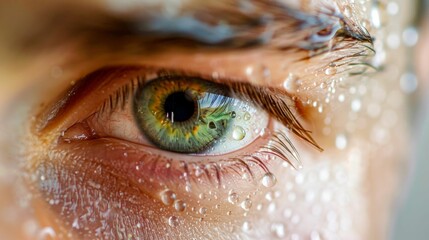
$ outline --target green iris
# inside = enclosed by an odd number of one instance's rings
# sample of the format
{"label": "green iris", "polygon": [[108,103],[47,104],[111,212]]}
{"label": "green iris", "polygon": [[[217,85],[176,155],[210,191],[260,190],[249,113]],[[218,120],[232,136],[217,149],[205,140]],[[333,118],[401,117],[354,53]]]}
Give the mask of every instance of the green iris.
{"label": "green iris", "polygon": [[172,76],[158,78],[146,84],[137,90],[133,107],[134,113],[138,126],[148,139],[160,148],[171,151],[185,153],[198,153],[203,151],[214,145],[217,140],[224,135],[228,128],[232,119],[235,117],[235,112],[231,111],[233,98],[228,97],[228,90],[221,85],[217,84],[198,78],[188,78]]}

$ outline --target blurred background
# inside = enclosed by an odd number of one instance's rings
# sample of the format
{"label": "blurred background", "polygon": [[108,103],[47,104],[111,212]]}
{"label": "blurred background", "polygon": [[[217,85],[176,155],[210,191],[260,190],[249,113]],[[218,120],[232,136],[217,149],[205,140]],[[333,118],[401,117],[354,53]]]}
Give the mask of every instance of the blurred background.
{"label": "blurred background", "polygon": [[[413,148],[411,158],[412,164],[410,170],[411,171],[405,184],[403,194],[398,203],[397,218],[394,223],[391,235],[391,239],[396,240],[420,240],[429,239],[429,155],[429,98],[428,94],[429,90],[428,86],[429,78],[428,58],[427,54],[429,49],[429,0],[421,0],[416,2],[417,6],[414,22],[410,24],[415,26],[410,28],[415,29],[419,40],[418,43],[410,53],[409,71],[417,75],[410,74],[408,78],[416,78],[412,81],[416,83],[415,90],[410,95],[410,102],[409,106],[415,106],[409,109],[410,113],[411,135],[414,142],[412,144]],[[402,38],[406,38],[404,33]]]}

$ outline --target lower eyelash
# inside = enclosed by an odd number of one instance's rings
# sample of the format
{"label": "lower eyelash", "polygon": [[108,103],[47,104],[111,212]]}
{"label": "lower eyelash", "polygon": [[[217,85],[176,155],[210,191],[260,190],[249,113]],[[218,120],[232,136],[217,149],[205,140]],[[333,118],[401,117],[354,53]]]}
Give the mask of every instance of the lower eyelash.
{"label": "lower eyelash", "polygon": [[[257,176],[262,176],[270,172],[268,167],[269,163],[276,160],[285,162],[296,168],[301,168],[301,163],[298,152],[287,135],[286,129],[278,131],[274,133],[265,132],[264,138],[268,139],[266,144],[253,153],[234,157],[223,160],[213,161],[202,163],[179,161],[183,172],[183,176],[188,184],[195,182],[201,181],[203,176],[212,184],[220,186],[223,184],[226,172],[236,174],[242,178],[244,174],[249,176],[249,181],[254,181]],[[101,114],[107,111],[112,111],[116,109],[124,109],[137,89],[146,83],[147,80],[145,76],[140,76],[131,80],[108,97],[101,107],[97,114]],[[156,162],[149,163],[155,166],[163,165],[168,166],[172,165],[172,159],[158,158],[151,158]],[[164,161],[164,163],[158,162],[159,161]]]}

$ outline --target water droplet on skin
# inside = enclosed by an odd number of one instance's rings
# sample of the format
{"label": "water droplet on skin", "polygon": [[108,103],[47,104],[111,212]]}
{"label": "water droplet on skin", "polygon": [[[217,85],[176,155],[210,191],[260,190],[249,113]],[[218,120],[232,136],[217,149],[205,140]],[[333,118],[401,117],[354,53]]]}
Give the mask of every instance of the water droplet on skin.
{"label": "water droplet on skin", "polygon": [[266,173],[263,177],[261,183],[262,181],[262,185],[268,188],[269,188],[275,185],[276,183],[276,177],[271,173]]}
{"label": "water droplet on skin", "polygon": [[239,202],[239,198],[238,194],[234,192],[230,192],[228,196],[228,202],[230,202],[232,204],[237,204]]}
{"label": "water droplet on skin", "polygon": [[340,94],[338,97],[338,101],[340,102],[344,102],[345,98],[344,94]]}
{"label": "water droplet on skin", "polygon": [[206,215],[207,209],[208,208],[203,207],[202,206],[199,210],[199,213],[204,215],[205,213]]}
{"label": "water droplet on skin", "polygon": [[236,126],[233,128],[232,137],[233,139],[238,141],[243,139],[246,135],[246,133],[244,129],[240,126]]}
{"label": "water droplet on skin", "polygon": [[280,238],[284,238],[286,235],[285,228],[284,224],[280,223],[273,223],[271,226],[271,231],[276,237]]}
{"label": "water droplet on skin", "polygon": [[206,196],[204,193],[200,193],[199,195],[199,199],[203,200],[204,198],[205,200]]}
{"label": "water droplet on skin", "polygon": [[272,192],[268,192],[267,194],[266,192],[265,198],[267,201],[271,201],[275,198],[274,197]]}
{"label": "water droplet on skin", "polygon": [[251,119],[251,115],[247,112],[245,112],[243,118],[245,121],[249,121]]}
{"label": "water droplet on skin", "polygon": [[342,150],[346,148],[347,146],[347,139],[345,135],[344,134],[340,134],[336,136],[335,142],[336,148]]}
{"label": "water droplet on skin", "polygon": [[320,234],[318,232],[314,231],[313,231],[310,236],[310,240],[321,240]]}
{"label": "water droplet on skin", "polygon": [[242,226],[242,230],[246,232],[251,230],[251,226],[249,222],[245,221]]}
{"label": "water droplet on skin", "polygon": [[230,112],[231,118],[235,118],[236,117],[236,113],[237,112],[233,111],[231,113]]}
{"label": "water droplet on skin", "polygon": [[174,206],[175,210],[180,212],[184,211],[186,207],[186,203],[181,200],[175,200],[174,202]]}
{"label": "water droplet on skin", "polygon": [[229,216],[232,214],[231,210],[230,212],[229,210],[226,214]]}
{"label": "water droplet on skin", "polygon": [[241,204],[242,209],[246,210],[246,211],[250,210],[251,206],[252,206],[252,202],[251,200],[247,198],[247,199],[244,200]]}
{"label": "water droplet on skin", "polygon": [[352,111],[356,112],[360,111],[361,107],[361,101],[358,99],[356,99],[352,101],[351,106]]}
{"label": "water droplet on skin", "polygon": [[264,139],[268,139],[271,135],[271,130],[268,128],[264,128],[260,131],[259,136]]}
{"label": "water droplet on skin", "polygon": [[170,218],[169,216],[168,223],[171,227],[176,227],[179,223],[179,219],[175,216],[171,216]]}
{"label": "water droplet on skin", "polygon": [[293,92],[297,90],[300,84],[297,76],[291,73],[290,72],[288,76],[283,83],[283,85],[284,89],[290,92]]}
{"label": "water droplet on skin", "polygon": [[172,191],[168,189],[163,191],[162,191],[160,195],[161,199],[161,200],[165,205],[169,205],[173,204],[173,203],[176,198],[176,194]]}

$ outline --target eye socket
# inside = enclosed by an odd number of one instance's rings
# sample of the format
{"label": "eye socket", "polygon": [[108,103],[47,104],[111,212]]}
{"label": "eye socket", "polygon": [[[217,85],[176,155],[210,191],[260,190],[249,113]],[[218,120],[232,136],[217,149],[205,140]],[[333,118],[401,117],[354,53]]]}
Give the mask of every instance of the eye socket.
{"label": "eye socket", "polygon": [[252,142],[257,136],[254,130],[266,127],[268,123],[268,117],[263,112],[259,113],[260,121],[256,122],[251,120],[250,112],[257,113],[257,107],[247,101],[243,101],[232,96],[227,87],[200,78],[176,76],[165,76],[153,80],[137,89],[132,107],[136,123],[142,133],[156,146],[169,151],[184,153],[196,153],[217,154],[230,152],[243,147]]}

